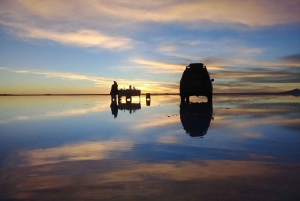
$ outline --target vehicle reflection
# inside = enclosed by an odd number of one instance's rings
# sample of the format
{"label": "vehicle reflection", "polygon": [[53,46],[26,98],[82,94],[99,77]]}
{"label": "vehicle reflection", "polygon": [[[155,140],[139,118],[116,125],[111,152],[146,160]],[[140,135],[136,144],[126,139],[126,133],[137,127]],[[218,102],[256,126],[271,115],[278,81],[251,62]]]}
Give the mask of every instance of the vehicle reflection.
{"label": "vehicle reflection", "polygon": [[192,137],[203,137],[207,132],[209,128],[211,120],[213,119],[213,107],[212,102],[199,103],[197,102],[181,102],[180,107],[180,118],[183,128],[186,132],[188,134]]}
{"label": "vehicle reflection", "polygon": [[111,109],[112,114],[114,117],[115,119],[118,115],[118,110],[125,111],[123,112],[128,111],[129,111],[130,114],[136,112],[134,111],[139,110],[141,109],[141,105],[140,101],[139,103],[133,103],[130,101],[126,101],[126,103],[122,103],[122,101],[121,100],[117,102],[118,101],[113,100],[111,103],[110,107]]}

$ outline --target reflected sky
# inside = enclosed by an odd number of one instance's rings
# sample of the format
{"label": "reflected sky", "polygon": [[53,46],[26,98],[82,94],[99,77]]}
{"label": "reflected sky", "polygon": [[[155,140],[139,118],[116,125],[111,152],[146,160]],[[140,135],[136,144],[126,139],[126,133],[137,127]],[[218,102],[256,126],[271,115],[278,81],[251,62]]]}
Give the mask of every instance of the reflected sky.
{"label": "reflected sky", "polygon": [[[0,150],[0,189],[1,199],[31,199],[36,200],[46,195],[51,199],[58,199],[72,189],[77,189],[78,197],[90,199],[101,193],[103,199],[131,200],[135,198],[163,198],[165,191],[166,199],[172,199],[172,194],[179,196],[179,200],[192,199],[210,195],[209,199],[217,199],[223,192],[231,199],[245,198],[244,191],[255,192],[250,198],[263,200],[274,198],[275,194],[265,192],[279,190],[279,200],[289,194],[292,200],[300,195],[294,186],[299,186],[300,145],[300,104],[299,97],[285,96],[215,96],[212,105],[208,105],[203,97],[193,97],[189,104],[180,103],[179,96],[152,96],[150,107],[144,96],[134,99],[132,103],[116,103],[118,114],[114,115],[110,96],[52,96],[0,97]],[[179,189],[183,187],[188,194],[177,195]],[[210,194],[211,189],[217,191],[215,195]],[[206,190],[202,192],[196,191],[201,187]],[[283,190],[279,184],[285,182]],[[66,199],[72,199],[71,195]]]}

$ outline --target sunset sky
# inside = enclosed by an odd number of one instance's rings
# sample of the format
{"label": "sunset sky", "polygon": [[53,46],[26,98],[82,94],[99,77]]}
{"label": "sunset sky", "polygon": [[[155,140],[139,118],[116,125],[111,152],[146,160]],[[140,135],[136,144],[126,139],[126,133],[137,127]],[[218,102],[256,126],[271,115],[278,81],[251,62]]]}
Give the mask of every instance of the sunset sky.
{"label": "sunset sky", "polygon": [[214,92],[266,92],[285,91],[300,87],[300,0],[186,0],[166,0],[162,1],[144,0],[135,1],[125,0],[23,0],[0,0],[0,94],[44,94],[48,93],[67,94],[109,93],[113,81],[117,81],[120,89],[132,85],[144,92],[156,92],[165,93],[178,92],[180,78],[187,64],[199,62],[204,63],[214,80]]}

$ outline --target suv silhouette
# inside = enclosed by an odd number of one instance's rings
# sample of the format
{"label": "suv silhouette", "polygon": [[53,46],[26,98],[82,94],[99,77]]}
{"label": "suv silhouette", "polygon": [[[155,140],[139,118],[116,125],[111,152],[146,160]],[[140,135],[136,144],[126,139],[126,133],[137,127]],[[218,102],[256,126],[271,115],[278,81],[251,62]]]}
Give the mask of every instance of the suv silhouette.
{"label": "suv silhouette", "polygon": [[180,81],[180,93],[181,101],[184,102],[184,101],[189,102],[189,97],[192,96],[206,96],[208,101],[208,102],[212,102],[212,98],[213,88],[212,83],[215,79],[210,79],[210,76],[205,65],[202,63],[192,63],[188,65],[183,73],[182,77]]}

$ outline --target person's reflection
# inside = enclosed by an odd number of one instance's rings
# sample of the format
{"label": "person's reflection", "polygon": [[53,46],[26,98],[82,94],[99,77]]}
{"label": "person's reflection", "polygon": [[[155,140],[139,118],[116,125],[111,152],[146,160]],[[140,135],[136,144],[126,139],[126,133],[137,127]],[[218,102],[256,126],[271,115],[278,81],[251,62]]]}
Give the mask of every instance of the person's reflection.
{"label": "person's reflection", "polygon": [[186,132],[188,134],[192,137],[203,137],[207,132],[212,118],[213,110],[212,102],[200,103],[186,102],[182,101],[180,105],[180,117],[183,128]]}
{"label": "person's reflection", "polygon": [[115,99],[113,100],[112,101],[110,106],[111,110],[113,116],[114,114],[114,118],[116,118],[118,114],[118,105],[116,99]]}

